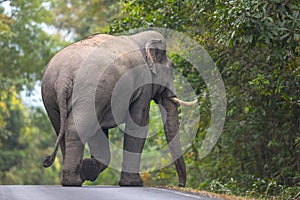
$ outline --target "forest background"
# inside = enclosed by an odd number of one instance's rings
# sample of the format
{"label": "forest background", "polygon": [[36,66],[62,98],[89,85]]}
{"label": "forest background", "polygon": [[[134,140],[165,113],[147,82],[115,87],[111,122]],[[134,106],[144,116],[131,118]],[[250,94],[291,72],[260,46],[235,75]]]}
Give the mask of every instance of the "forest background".
{"label": "forest background", "polygon": [[[0,184],[60,184],[61,156],[57,159],[53,167],[45,170],[42,166],[42,160],[51,150],[55,140],[55,135],[39,99],[34,99],[32,103],[23,100],[34,95],[36,86],[40,84],[41,77],[47,63],[58,50],[70,43],[95,33],[103,33],[116,34],[134,28],[160,27],[179,31],[192,38],[207,50],[221,73],[226,88],[227,104],[226,120],[222,135],[211,153],[201,160],[198,152],[210,121],[210,102],[207,88],[199,73],[195,72],[188,62],[175,55],[171,58],[175,64],[175,69],[187,78],[199,96],[201,117],[195,140],[184,154],[187,163],[188,187],[221,193],[263,198],[293,199],[300,191],[300,6],[298,0],[184,0],[80,0],[76,1],[66,0],[0,0]],[[176,185],[177,181],[174,165],[149,173],[142,173],[146,185]],[[92,184],[108,184],[117,185],[119,178],[119,171],[109,168]],[[156,136],[147,139],[146,150],[166,143],[161,130]],[[156,126],[156,130],[160,130],[161,123],[155,107],[151,113],[152,119],[150,129]],[[122,143],[122,134],[111,133],[111,141]],[[120,132],[118,128],[111,132]]]}

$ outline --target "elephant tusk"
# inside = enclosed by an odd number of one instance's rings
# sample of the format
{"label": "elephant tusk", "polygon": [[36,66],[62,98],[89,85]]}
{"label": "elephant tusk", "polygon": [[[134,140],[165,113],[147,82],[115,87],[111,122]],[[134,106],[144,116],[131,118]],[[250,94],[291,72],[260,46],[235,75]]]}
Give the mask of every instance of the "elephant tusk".
{"label": "elephant tusk", "polygon": [[190,102],[184,101],[181,100],[176,97],[172,97],[174,98],[169,98],[171,101],[178,105],[185,106],[193,106],[198,104],[198,99],[194,99],[196,100]]}

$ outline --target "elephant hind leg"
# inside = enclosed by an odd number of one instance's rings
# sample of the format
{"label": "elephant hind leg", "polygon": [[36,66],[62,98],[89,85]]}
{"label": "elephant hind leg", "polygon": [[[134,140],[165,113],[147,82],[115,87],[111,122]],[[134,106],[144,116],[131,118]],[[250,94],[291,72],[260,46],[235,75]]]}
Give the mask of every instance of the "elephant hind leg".
{"label": "elephant hind leg", "polygon": [[95,135],[88,139],[87,143],[88,143],[91,155],[91,158],[88,158],[84,159],[81,165],[81,177],[83,180],[87,180],[94,181],[98,177],[100,173],[108,167],[110,160],[110,153],[108,137],[108,130],[106,129],[104,130],[99,130]]}
{"label": "elephant hind leg", "polygon": [[84,150],[84,145],[79,136],[76,130],[72,115],[69,115],[68,119],[67,120],[67,127],[65,135],[65,140],[66,150],[63,169],[62,180],[62,185],[65,186],[81,186],[84,180],[82,180],[80,176],[81,164],[83,156]]}

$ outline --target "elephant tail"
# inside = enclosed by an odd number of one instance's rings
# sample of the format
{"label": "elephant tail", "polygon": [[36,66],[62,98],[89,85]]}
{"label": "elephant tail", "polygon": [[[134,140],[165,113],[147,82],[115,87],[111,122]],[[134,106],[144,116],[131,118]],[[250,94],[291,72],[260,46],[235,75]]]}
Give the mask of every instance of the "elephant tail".
{"label": "elephant tail", "polygon": [[62,92],[58,92],[57,98],[60,115],[60,126],[59,133],[56,140],[55,144],[54,149],[51,155],[46,157],[45,158],[43,161],[43,166],[46,168],[51,166],[55,160],[58,149],[59,143],[60,145],[65,135],[65,124],[67,117],[67,106],[68,92],[69,90],[65,88],[65,89],[62,90]]}

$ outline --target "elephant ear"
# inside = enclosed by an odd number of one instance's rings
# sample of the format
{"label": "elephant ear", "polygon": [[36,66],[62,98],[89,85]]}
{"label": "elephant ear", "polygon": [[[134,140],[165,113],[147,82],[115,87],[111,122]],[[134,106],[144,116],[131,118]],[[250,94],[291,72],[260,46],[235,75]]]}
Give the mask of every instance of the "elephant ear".
{"label": "elephant ear", "polygon": [[152,39],[154,40],[149,40],[146,44],[145,48],[146,52],[146,58],[151,71],[153,74],[158,75],[157,68],[157,63],[162,63],[163,61],[166,57],[166,46],[165,42],[160,39]]}

